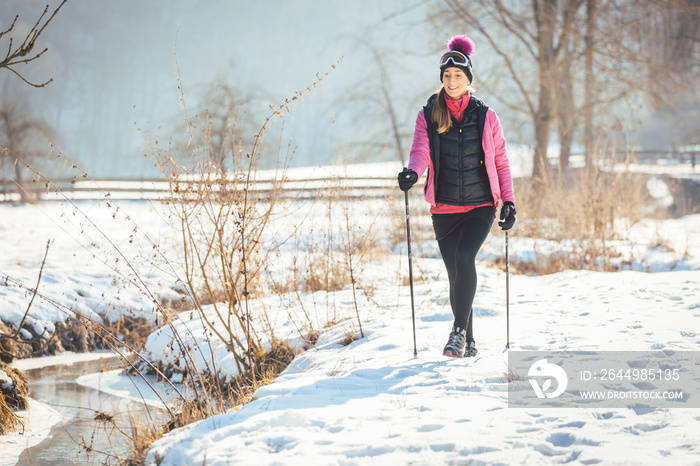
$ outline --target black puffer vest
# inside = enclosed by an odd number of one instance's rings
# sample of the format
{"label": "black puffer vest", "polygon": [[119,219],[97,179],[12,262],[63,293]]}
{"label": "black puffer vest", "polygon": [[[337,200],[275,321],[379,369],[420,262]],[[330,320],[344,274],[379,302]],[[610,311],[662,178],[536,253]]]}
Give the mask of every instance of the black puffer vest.
{"label": "black puffer vest", "polygon": [[453,116],[453,127],[446,133],[439,135],[436,124],[431,121],[432,110],[437,98],[437,94],[431,96],[424,108],[434,171],[435,198],[437,203],[459,206],[479,205],[493,202],[489,179],[484,162],[484,153],[482,143],[483,128],[488,108],[481,100],[471,96],[463,121],[459,125]]}

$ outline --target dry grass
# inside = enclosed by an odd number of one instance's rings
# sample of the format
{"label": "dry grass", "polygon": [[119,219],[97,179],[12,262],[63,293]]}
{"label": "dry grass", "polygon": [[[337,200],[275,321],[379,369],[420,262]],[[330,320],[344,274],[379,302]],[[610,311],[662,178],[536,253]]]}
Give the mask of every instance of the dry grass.
{"label": "dry grass", "polygon": [[344,338],[339,341],[339,344],[343,346],[347,346],[360,339],[360,335],[357,332],[353,331],[349,331],[345,334]]}
{"label": "dry grass", "polygon": [[320,332],[318,330],[312,329],[306,336],[304,339],[305,343],[304,350],[307,350],[315,346],[320,336]]}
{"label": "dry grass", "polygon": [[[191,166],[179,163],[170,147],[148,149],[159,162],[172,191],[165,201],[170,206],[177,233],[181,235],[182,263],[168,261],[156,244],[148,239],[159,257],[177,270],[178,280],[184,287],[184,297],[164,303],[144,284],[139,287],[156,305],[159,316],[167,326],[173,313],[184,308],[193,309],[234,357],[240,376],[225,385],[219,377],[225,375],[200,370],[192,356],[198,349],[175,331],[173,346],[178,345],[189,372],[183,380],[186,391],[179,394],[179,406],[165,405],[171,420],[164,425],[152,420],[146,427],[134,423],[130,431],[121,432],[131,440],[132,454],[123,464],[142,464],[152,443],[169,431],[225,411],[253,399],[256,389],[273,381],[295,357],[296,351],[288,344],[275,341],[270,350],[264,351],[261,336],[264,330],[254,327],[248,304],[249,300],[268,291],[261,274],[274,250],[262,242],[264,231],[279,208],[276,204],[291,156],[290,151],[285,156],[281,140],[277,156],[281,177],[269,188],[255,182],[257,166],[264,152],[262,144],[268,123],[285,115],[293,103],[312,90],[311,86],[274,108],[254,138],[249,152],[241,152],[234,143],[237,138],[233,133],[229,135],[231,143],[223,146],[222,153],[214,153],[210,133],[212,121],[207,121],[201,135],[186,117],[192,150]],[[354,291],[364,258],[371,255],[374,242],[370,232],[356,231],[348,214],[344,227],[327,244],[331,252],[326,269],[314,270],[315,263],[309,261],[302,279],[294,282],[294,290],[325,288],[332,291],[352,284]],[[104,325],[93,324],[83,319],[70,320],[51,340],[64,349],[87,351],[98,345],[110,348],[118,354],[123,346],[141,356],[138,350],[152,329],[146,323],[124,318]],[[132,374],[145,372],[145,366],[167,381],[167,370],[143,360],[145,365],[135,369],[133,362],[124,358]],[[111,414],[96,411],[95,422],[117,426]],[[298,325],[310,335],[306,341],[313,345],[318,338],[318,332],[311,326]],[[74,204],[68,201],[99,233],[106,237],[102,229]],[[140,276],[134,265],[113,245],[133,275]],[[232,168],[229,172],[215,163],[222,156],[228,158]],[[340,195],[338,204],[349,212],[348,196]],[[213,317],[202,308],[210,304],[217,316]],[[343,271],[336,277],[331,273],[337,270]],[[113,286],[128,282],[115,280]],[[49,181],[47,188],[56,189]],[[323,77],[319,76],[314,88]]]}
{"label": "dry grass", "polygon": [[549,239],[557,241],[569,239],[604,239],[606,234],[611,237],[612,222],[616,216],[628,218],[633,223],[643,219],[644,209],[652,200],[648,193],[643,175],[625,174],[610,174],[597,169],[580,168],[553,174],[547,184],[539,191],[535,189],[529,179],[515,179],[515,189],[518,195],[519,217],[518,233],[523,236]]}
{"label": "dry grass", "polygon": [[[626,173],[610,174],[597,169],[570,169],[564,173],[555,172],[541,190],[534,189],[529,179],[515,179],[515,188],[518,198],[518,222],[513,232],[519,236],[558,242],[568,247],[546,254],[536,251],[536,261],[527,263],[511,260],[510,267],[515,273],[538,274],[547,274],[569,269],[616,271],[617,267],[612,260],[620,256],[610,241],[622,239],[613,227],[615,219],[619,217],[628,219],[632,224],[642,219],[646,208],[652,200],[648,193],[644,176]],[[495,262],[496,267],[504,268],[503,260]]]}
{"label": "dry grass", "polygon": [[0,362],[0,435],[3,435],[23,426],[22,418],[17,415],[15,411],[20,410],[26,410],[28,405],[28,390],[26,378],[20,371]]}
{"label": "dry grass", "polygon": [[510,382],[522,380],[522,377],[516,372],[508,366],[506,364],[507,370],[504,374],[508,382],[510,383]]}
{"label": "dry grass", "polygon": [[253,400],[255,391],[262,386],[267,385],[275,381],[277,377],[293,360],[299,352],[285,342],[275,341],[271,349],[257,356],[256,359],[257,365],[254,371],[249,371],[233,380],[226,388],[231,400],[237,405],[245,404]]}
{"label": "dry grass", "polygon": [[0,435],[4,435],[13,431],[19,427],[23,426],[22,420],[14,411],[4,400],[4,396],[0,396]]}
{"label": "dry grass", "polygon": [[[221,393],[227,400],[225,404],[231,408],[236,410],[241,406],[254,400],[254,393],[259,388],[274,382],[279,375],[294,359],[298,351],[285,342],[275,341],[269,351],[261,352],[255,356],[256,365],[255,369],[239,376],[225,386]],[[220,411],[209,400],[201,399],[199,400],[188,400],[180,404],[173,417],[168,422],[160,426],[135,424],[132,428],[130,456],[121,463],[124,465],[140,465],[144,463],[148,451],[154,442],[173,430],[207,418]],[[206,383],[219,384],[219,380],[211,379]]]}
{"label": "dry grass", "polygon": [[[107,322],[101,325],[100,334],[107,332],[122,342],[126,344],[131,348],[139,350],[143,348],[148,337],[155,329],[153,322],[148,319],[140,317],[130,317],[122,315],[119,319],[113,322]],[[99,348],[110,349],[110,347],[102,340],[96,344]]]}
{"label": "dry grass", "polygon": [[313,252],[316,245],[310,244],[306,247],[307,254],[297,254],[292,260],[292,273],[285,277],[285,281],[273,282],[272,287],[274,292],[280,294],[290,292],[303,293],[321,291],[332,292],[344,289],[350,282],[349,275],[338,261],[342,259],[336,251],[337,258],[329,251],[325,251],[319,254]]}

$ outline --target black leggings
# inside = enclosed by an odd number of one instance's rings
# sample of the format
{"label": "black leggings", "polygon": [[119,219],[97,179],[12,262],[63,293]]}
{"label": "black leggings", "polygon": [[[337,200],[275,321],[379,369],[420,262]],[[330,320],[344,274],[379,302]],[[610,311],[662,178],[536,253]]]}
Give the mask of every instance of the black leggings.
{"label": "black leggings", "polygon": [[495,217],[496,207],[487,206],[474,209],[467,213],[455,214],[436,214],[432,216],[433,225],[441,254],[447,270],[450,288],[450,302],[454,317],[454,326],[467,329],[467,341],[473,341],[472,315],[473,311],[472,307],[477,287],[477,277],[475,263],[475,259],[478,252],[489,233]]}

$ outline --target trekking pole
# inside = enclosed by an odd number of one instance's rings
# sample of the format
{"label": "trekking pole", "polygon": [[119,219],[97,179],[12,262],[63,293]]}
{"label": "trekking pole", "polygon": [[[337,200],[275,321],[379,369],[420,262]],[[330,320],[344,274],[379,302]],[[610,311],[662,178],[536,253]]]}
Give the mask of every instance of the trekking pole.
{"label": "trekking pole", "polygon": [[[412,318],[413,328],[414,352],[414,358],[417,357],[416,331],[415,324],[414,292],[413,289],[412,261],[411,244],[410,227],[409,204],[408,190],[404,191],[405,195],[406,224],[407,232],[407,245],[409,269],[409,276],[411,299]],[[404,172],[408,172],[408,169],[404,167]]]}
{"label": "trekking pole", "polygon": [[506,300],[507,322],[507,339],[506,348],[510,348],[509,343],[509,234],[507,229],[505,232],[505,256],[506,278]]}

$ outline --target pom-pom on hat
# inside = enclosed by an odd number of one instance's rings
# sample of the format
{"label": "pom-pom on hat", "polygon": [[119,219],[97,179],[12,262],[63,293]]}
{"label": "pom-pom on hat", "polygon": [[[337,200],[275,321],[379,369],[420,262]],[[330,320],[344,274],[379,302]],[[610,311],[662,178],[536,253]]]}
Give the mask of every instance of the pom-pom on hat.
{"label": "pom-pom on hat", "polygon": [[475,51],[476,47],[473,41],[465,35],[455,35],[446,43],[448,51],[440,58],[440,79],[441,83],[444,70],[449,67],[456,67],[462,69],[468,77],[470,82],[473,82],[473,78],[471,56]]}

